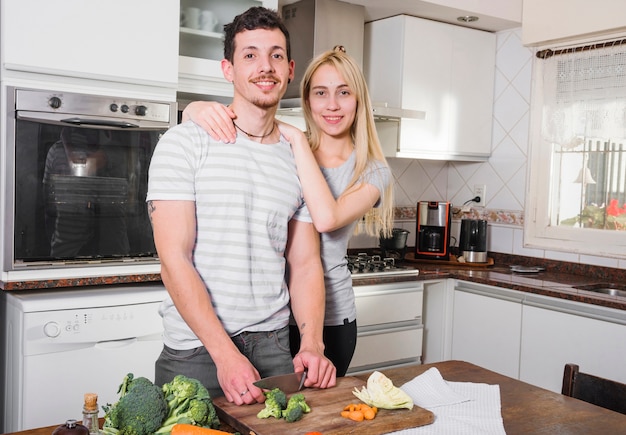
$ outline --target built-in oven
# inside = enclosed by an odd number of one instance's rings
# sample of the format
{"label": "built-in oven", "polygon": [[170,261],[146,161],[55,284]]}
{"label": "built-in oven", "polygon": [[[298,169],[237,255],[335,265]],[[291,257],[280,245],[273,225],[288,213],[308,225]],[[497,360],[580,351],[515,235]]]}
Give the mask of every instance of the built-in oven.
{"label": "built-in oven", "polygon": [[8,87],[7,92],[7,111],[4,158],[0,172],[4,178],[3,207],[5,225],[2,234],[2,264],[4,272],[11,271],[106,265],[122,265],[158,262],[145,202],[150,159],[161,135],[177,122],[176,102],[146,101],[130,98]]}

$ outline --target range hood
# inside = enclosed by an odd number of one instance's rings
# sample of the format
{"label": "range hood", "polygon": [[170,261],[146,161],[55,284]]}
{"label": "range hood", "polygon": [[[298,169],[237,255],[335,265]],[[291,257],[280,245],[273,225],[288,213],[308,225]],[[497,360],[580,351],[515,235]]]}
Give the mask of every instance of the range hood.
{"label": "range hood", "polygon": [[[290,35],[291,49],[291,54],[296,66],[294,79],[289,85],[284,97],[279,106],[278,114],[300,116],[302,112],[299,86],[307,66],[315,56],[338,45],[344,46],[348,54],[354,58],[361,67],[363,63],[365,12],[364,6],[352,4],[336,0],[301,0],[293,3],[284,5],[282,9],[282,16]],[[373,109],[375,119],[399,120],[403,118],[416,119],[425,119],[425,112],[392,107],[383,102],[373,102]]]}

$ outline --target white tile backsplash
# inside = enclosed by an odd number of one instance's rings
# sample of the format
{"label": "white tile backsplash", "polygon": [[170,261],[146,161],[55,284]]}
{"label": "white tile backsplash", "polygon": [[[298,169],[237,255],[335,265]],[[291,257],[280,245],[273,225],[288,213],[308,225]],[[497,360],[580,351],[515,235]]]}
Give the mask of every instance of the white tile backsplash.
{"label": "white tile backsplash", "polygon": [[528,248],[524,247],[523,242],[523,229],[519,228],[515,228],[513,235],[513,250],[512,254],[514,255],[535,257],[540,258],[544,258],[545,254],[544,250],[540,249]]}
{"label": "white tile backsplash", "polygon": [[580,263],[594,265],[598,266],[615,268],[619,266],[619,261],[614,258],[602,257],[586,255],[581,254],[579,260]]}
{"label": "white tile backsplash", "polygon": [[545,258],[558,261],[570,262],[579,263],[579,255],[574,253],[566,252],[555,251],[545,250]]}
{"label": "white tile backsplash", "polygon": [[498,225],[490,224],[492,225],[488,225],[488,251],[492,252],[496,252],[509,254],[513,254],[514,228],[510,226]]}

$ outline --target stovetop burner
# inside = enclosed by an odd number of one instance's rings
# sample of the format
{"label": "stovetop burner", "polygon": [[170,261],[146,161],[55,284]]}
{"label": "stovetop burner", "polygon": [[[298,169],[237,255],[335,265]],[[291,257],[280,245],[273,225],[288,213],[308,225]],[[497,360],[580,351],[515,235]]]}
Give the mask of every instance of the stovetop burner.
{"label": "stovetop burner", "polygon": [[347,255],[348,267],[353,277],[356,276],[364,276],[371,277],[383,275],[416,275],[420,272],[416,269],[396,264],[397,259],[389,257],[382,257],[379,255],[370,255],[366,253],[359,253],[356,255]]}

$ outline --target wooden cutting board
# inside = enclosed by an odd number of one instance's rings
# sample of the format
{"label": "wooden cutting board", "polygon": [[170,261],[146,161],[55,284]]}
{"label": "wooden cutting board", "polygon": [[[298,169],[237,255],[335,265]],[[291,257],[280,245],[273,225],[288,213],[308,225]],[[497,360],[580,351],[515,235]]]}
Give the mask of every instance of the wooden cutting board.
{"label": "wooden cutting board", "polygon": [[416,406],[411,410],[406,409],[392,410],[380,409],[374,420],[357,422],[341,417],[340,413],[347,404],[361,402],[352,392],[356,386],[360,390],[366,383],[361,380],[350,376],[337,379],[337,385],[329,389],[314,389],[306,388],[302,390],[307,402],[311,408],[311,412],[306,414],[300,421],[291,423],[273,418],[260,419],[255,416],[266,405],[260,404],[238,406],[228,402],[224,397],[215,398],[214,403],[220,419],[243,435],[277,435],[301,435],[311,431],[318,431],[325,435],[346,435],[350,434],[367,435],[378,435],[399,430],[421,426],[433,423],[435,418],[432,412]]}
{"label": "wooden cutting board", "polygon": [[487,261],[483,263],[478,263],[462,262],[458,261],[458,257],[454,255],[450,255],[449,260],[425,259],[415,258],[415,254],[410,252],[405,254],[404,260],[410,262],[414,263],[435,264],[442,266],[453,266],[456,268],[482,268],[489,267],[494,265],[494,258],[488,257]]}

